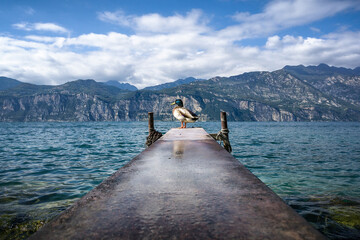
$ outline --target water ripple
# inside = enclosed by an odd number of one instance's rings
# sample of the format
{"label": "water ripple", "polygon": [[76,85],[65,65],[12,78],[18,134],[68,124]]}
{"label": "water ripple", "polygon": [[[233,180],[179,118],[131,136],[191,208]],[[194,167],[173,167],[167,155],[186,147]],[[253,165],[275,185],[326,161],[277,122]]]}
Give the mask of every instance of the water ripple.
{"label": "water ripple", "polygon": [[[96,122],[94,123],[0,123],[0,229],[3,233],[0,238],[11,238],[11,233],[26,226],[42,224],[52,218],[65,209],[145,149],[145,140],[147,133],[147,122]],[[234,156],[312,224],[330,238],[343,238],[352,239],[360,238],[360,153],[360,123],[239,123],[229,122],[230,136]],[[210,133],[217,133],[220,129],[220,123],[214,122],[193,124],[202,127]],[[177,122],[158,122],[156,126],[157,130],[164,133],[173,127],[179,127]]]}

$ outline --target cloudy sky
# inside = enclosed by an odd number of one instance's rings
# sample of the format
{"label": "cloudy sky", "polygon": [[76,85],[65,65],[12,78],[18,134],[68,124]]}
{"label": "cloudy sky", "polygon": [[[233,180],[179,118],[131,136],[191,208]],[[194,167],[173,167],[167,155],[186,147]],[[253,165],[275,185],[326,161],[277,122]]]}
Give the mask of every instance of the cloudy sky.
{"label": "cloudy sky", "polygon": [[98,81],[116,80],[130,83],[140,88],[188,77],[209,78],[216,76],[228,76],[240,74],[244,72],[264,70],[270,71],[279,69],[287,65],[317,65],[321,63],[342,67],[353,68],[360,66],[360,0],[175,0],[5,0],[0,0],[0,75],[31,83],[55,85],[78,79],[94,79]]}

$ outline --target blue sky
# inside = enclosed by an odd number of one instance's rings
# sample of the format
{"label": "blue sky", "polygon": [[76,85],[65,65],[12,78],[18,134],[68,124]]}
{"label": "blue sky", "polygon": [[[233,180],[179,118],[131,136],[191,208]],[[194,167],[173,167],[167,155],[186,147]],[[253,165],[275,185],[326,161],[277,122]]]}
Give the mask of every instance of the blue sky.
{"label": "blue sky", "polygon": [[209,0],[205,1],[189,0],[174,1],[170,0],[99,0],[95,1],[73,0],[0,0],[0,76],[10,77],[26,82],[41,84],[59,84],[78,79],[94,79],[98,81],[116,80],[133,84],[140,88],[191,76],[199,78],[210,78],[216,76],[229,76],[251,71],[270,71],[279,69],[286,65],[315,65],[322,63],[341,67],[354,68],[360,65],[360,0]]}

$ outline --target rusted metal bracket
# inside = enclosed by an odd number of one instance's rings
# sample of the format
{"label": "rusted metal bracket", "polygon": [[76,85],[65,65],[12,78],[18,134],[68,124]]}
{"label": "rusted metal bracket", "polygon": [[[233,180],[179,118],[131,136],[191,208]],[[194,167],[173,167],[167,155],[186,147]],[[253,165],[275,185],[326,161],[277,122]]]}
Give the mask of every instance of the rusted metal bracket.
{"label": "rusted metal bracket", "polygon": [[149,112],[148,115],[149,120],[148,124],[149,130],[149,135],[147,136],[146,143],[147,147],[148,147],[156,141],[162,136],[162,133],[159,132],[155,130],[154,125],[154,123],[153,112]]}
{"label": "rusted metal bracket", "polygon": [[212,134],[209,135],[218,141],[222,141],[223,143],[223,147],[230,153],[232,152],[232,148],[229,139],[229,131],[227,125],[227,121],[226,112],[221,112],[220,116],[221,120],[221,129],[218,133]]}

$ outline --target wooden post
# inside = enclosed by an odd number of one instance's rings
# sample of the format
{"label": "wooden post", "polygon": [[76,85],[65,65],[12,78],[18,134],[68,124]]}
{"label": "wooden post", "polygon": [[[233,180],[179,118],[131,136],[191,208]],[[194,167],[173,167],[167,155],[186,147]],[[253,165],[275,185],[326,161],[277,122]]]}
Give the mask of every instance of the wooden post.
{"label": "wooden post", "polygon": [[148,119],[149,117],[148,121],[149,133],[155,130],[154,125],[154,123],[153,112],[148,112]]}
{"label": "wooden post", "polygon": [[228,138],[229,131],[227,125],[227,121],[226,112],[221,112],[220,119],[221,117],[221,132]]}
{"label": "wooden post", "polygon": [[229,139],[229,131],[227,125],[227,121],[226,112],[221,112],[221,117],[220,115],[221,121],[221,131],[220,131],[225,137],[226,138],[222,140],[224,145],[224,148],[230,153],[232,152],[232,148]]}
{"label": "wooden post", "polygon": [[232,152],[231,143],[230,145],[229,136],[229,131],[227,125],[227,123],[226,112],[222,112],[220,113],[221,125],[221,129],[219,133],[215,134],[210,134],[211,137],[218,141],[222,141],[223,143],[224,148],[230,153]]}
{"label": "wooden post", "polygon": [[162,135],[161,133],[155,130],[154,125],[154,121],[153,112],[148,112],[148,120],[149,134],[148,136],[145,144],[149,147],[150,145],[159,139]]}

